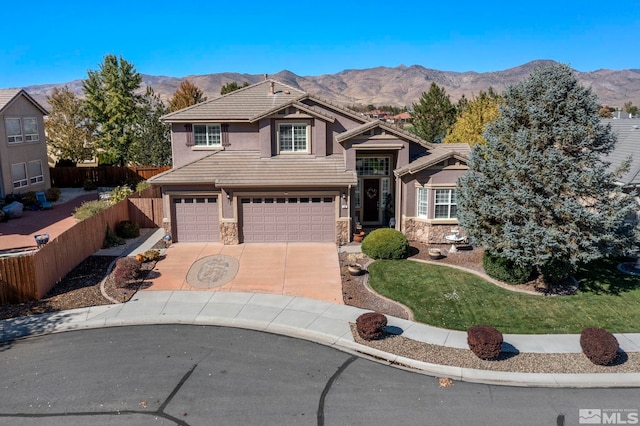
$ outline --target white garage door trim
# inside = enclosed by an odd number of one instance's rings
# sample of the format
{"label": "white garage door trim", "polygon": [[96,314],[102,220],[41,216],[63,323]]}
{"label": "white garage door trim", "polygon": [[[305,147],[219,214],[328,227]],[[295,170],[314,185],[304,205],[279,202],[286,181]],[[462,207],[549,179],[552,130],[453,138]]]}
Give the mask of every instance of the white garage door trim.
{"label": "white garage door trim", "polygon": [[171,199],[175,221],[175,231],[174,240],[177,242],[217,242],[220,240],[219,217],[218,198],[214,196],[178,196]]}
{"label": "white garage door trim", "polygon": [[248,196],[239,198],[242,217],[242,234],[244,243],[259,242],[335,242],[336,236],[336,225],[335,196],[268,196]]}

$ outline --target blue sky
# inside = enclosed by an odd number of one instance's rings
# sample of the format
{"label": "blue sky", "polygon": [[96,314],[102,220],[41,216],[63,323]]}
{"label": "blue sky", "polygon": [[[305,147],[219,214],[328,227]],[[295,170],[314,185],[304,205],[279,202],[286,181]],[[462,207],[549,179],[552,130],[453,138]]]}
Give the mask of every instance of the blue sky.
{"label": "blue sky", "polygon": [[271,2],[165,1],[136,1],[82,2],[37,0],[24,3],[12,1],[2,7],[3,23],[0,27],[0,88],[67,82],[86,78],[88,69],[97,69],[105,54],[115,54],[134,64],[139,73],[177,77],[224,72],[262,74],[288,70],[300,76],[313,76],[336,73],[346,69],[362,69],[380,66],[417,65],[440,70],[481,72],[503,70],[537,59],[550,59],[565,63],[580,71],[591,71],[603,68],[614,69],[640,68],[637,46],[640,35],[640,1],[608,2],[587,0],[579,3],[559,0],[472,2],[354,2],[330,0],[294,3]]}

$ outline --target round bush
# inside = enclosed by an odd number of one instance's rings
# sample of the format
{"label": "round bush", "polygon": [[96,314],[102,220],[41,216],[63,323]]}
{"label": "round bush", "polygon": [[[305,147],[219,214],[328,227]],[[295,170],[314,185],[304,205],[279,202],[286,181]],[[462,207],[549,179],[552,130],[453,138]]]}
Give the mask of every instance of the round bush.
{"label": "round bush", "polygon": [[606,366],[611,364],[616,359],[619,346],[617,339],[609,332],[601,328],[587,328],[582,330],[580,337],[580,343],[582,350],[585,355],[593,364]]}
{"label": "round bush", "polygon": [[140,235],[140,231],[139,226],[137,222],[129,221],[120,221],[116,226],[116,233],[119,237],[127,239],[131,238],[135,238]]}
{"label": "round bush", "polygon": [[113,274],[113,277],[115,281],[117,286],[122,287],[126,287],[129,283],[131,281],[137,278],[141,268],[141,262],[132,257],[124,257],[117,260]]}
{"label": "round bush", "polygon": [[356,328],[359,336],[364,340],[376,340],[385,336],[385,328],[387,325],[387,319],[385,315],[377,312],[369,312],[359,316],[356,320]]}
{"label": "round bush", "polygon": [[505,258],[493,255],[485,251],[483,255],[483,267],[487,275],[497,280],[512,284],[521,284],[528,281],[532,274],[532,267],[522,267],[517,265],[512,261]]}
{"label": "round bush", "polygon": [[61,195],[61,191],[60,189],[55,187],[51,187],[45,191],[45,195],[47,200],[53,202],[55,202],[59,200]]}
{"label": "round bush", "polygon": [[498,330],[490,326],[484,325],[471,326],[467,331],[467,340],[469,347],[475,355],[484,360],[492,360],[497,358],[500,354],[503,341],[503,336]]}
{"label": "round bush", "polygon": [[405,235],[395,229],[387,228],[380,228],[373,231],[368,235],[364,239],[361,246],[362,252],[371,258],[376,259],[390,259],[395,260],[407,258],[409,251],[409,243]]}

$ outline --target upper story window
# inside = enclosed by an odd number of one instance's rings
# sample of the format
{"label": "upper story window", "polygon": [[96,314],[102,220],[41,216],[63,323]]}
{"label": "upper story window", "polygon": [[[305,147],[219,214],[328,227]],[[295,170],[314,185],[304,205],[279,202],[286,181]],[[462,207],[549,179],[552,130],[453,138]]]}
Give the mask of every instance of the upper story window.
{"label": "upper story window", "polygon": [[457,218],[457,191],[454,189],[435,189],[435,201],[434,205],[435,209],[435,213],[434,217],[437,219]]}
{"label": "upper story window", "polygon": [[361,157],[356,159],[356,171],[358,176],[390,176],[390,157]]}
{"label": "upper story window", "polygon": [[305,123],[295,124],[282,123],[278,125],[278,142],[279,152],[284,153],[294,153],[309,152],[310,148],[309,137],[308,133],[309,125]]}
{"label": "upper story window", "polygon": [[428,218],[428,188],[417,188],[417,216],[423,218]]}
{"label": "upper story window", "polygon": [[5,125],[8,143],[33,142],[39,141],[39,136],[37,119],[33,117],[29,117],[25,118],[5,118]]}
{"label": "upper story window", "polygon": [[193,125],[194,137],[194,146],[222,147],[221,136],[221,124],[214,124],[200,125],[196,124]]}

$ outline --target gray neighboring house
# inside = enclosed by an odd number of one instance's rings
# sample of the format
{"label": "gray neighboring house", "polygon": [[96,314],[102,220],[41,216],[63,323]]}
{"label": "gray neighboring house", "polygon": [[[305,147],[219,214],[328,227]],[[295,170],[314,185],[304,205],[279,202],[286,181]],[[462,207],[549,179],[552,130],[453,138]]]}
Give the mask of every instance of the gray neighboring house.
{"label": "gray neighboring house", "polygon": [[11,193],[23,193],[29,191],[43,191],[51,187],[48,165],[47,150],[44,131],[44,117],[48,112],[26,92],[21,89],[0,89],[0,197],[2,198]]}
{"label": "gray neighboring house", "polygon": [[627,159],[631,159],[629,170],[620,177],[619,184],[628,190],[636,189],[640,188],[640,119],[625,119],[621,120],[615,119],[607,119],[602,121],[606,124],[610,124],[613,132],[617,135],[617,141],[614,149],[605,160],[611,162],[611,167],[615,169],[621,165]]}
{"label": "gray neighboring house", "polygon": [[305,92],[274,80],[266,80],[165,116],[161,119],[171,125],[173,168],[150,179],[149,183],[162,188],[165,226],[176,242],[221,242],[225,244],[260,242],[333,242],[344,245],[351,240],[353,229],[359,223],[366,227],[394,226],[412,240],[424,242],[445,242],[444,237],[457,225],[456,181],[467,169],[469,146],[465,144],[435,145],[427,143],[415,135],[376,119],[370,119]]}

